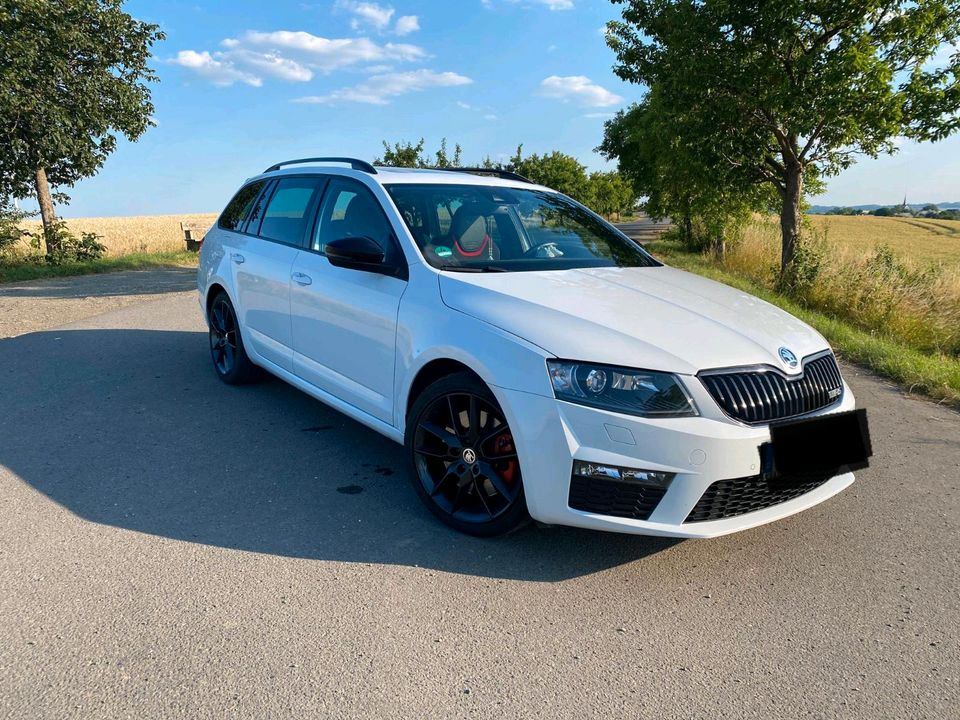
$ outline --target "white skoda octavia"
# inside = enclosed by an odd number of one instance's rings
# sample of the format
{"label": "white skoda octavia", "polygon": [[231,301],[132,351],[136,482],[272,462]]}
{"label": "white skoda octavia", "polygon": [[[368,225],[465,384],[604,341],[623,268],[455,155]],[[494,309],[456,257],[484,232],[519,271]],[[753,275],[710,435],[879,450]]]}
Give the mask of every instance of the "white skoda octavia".
{"label": "white skoda octavia", "polygon": [[531,517],[544,523],[661,536],[709,537],[753,527],[803,510],[845,489],[871,452],[865,413],[857,410],[825,338],[786,312],[727,286],[665,266],[603,219],[566,196],[508,172],[391,169],[348,158],[314,158],[277,164],[242,185],[202,244],[198,282],[215,371],[227,383],[246,382],[265,370],[406,447],[412,486],[439,519],[468,534],[493,535],[509,531]]}

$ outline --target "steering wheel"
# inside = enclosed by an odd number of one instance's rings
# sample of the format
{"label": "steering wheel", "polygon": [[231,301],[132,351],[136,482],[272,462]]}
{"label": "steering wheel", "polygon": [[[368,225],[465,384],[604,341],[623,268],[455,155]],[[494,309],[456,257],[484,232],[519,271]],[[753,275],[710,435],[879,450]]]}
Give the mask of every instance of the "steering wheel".
{"label": "steering wheel", "polygon": [[563,253],[557,242],[550,241],[535,246],[523,253],[522,257],[527,258],[531,257],[538,258],[556,258],[563,257]]}

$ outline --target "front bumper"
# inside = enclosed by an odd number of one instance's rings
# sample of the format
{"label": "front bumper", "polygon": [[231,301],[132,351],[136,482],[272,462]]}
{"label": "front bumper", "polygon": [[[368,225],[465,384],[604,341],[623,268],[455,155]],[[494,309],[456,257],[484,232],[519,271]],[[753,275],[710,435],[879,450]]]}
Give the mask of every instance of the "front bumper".
{"label": "front bumper", "polygon": [[[702,388],[691,388],[703,415],[691,418],[652,419],[634,417],[577,405],[527,393],[499,388],[494,389],[511,425],[521,461],[525,493],[530,515],[539,522],[626,533],[691,538],[713,537],[751,528],[795,513],[826,500],[853,483],[853,473],[840,473],[802,494],[763,508],[724,518],[688,522],[689,516],[710,486],[716,482],[760,475],[760,445],[771,440],[767,426],[746,426],[724,416]],[[569,504],[573,460],[676,474],[662,498],[645,520],[573,509]],[[846,386],[841,401],[818,414],[851,410],[856,405],[852,394]]]}

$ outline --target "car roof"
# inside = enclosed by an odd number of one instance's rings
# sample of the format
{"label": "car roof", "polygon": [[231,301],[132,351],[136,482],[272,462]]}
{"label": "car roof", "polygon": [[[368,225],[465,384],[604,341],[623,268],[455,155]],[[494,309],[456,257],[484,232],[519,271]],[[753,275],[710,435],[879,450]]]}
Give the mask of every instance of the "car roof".
{"label": "car roof", "polygon": [[429,184],[472,185],[531,189],[550,191],[550,188],[529,182],[487,175],[479,175],[474,173],[432,169],[376,167],[376,172],[372,173],[347,167],[305,163],[301,165],[290,166],[262,173],[256,176],[249,178],[247,182],[259,179],[308,174],[335,175],[370,181],[380,185],[395,184]]}

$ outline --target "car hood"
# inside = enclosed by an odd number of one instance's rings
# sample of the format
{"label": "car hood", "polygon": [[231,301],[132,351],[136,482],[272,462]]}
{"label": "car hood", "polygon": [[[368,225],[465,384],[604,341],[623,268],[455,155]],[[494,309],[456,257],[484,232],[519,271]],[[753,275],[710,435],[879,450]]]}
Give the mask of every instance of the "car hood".
{"label": "car hood", "polygon": [[638,268],[596,268],[553,271],[494,273],[441,273],[439,284],[445,305],[510,332],[561,358],[694,374],[702,369],[770,363],[787,373],[799,373],[801,368],[789,369],[779,357],[779,348],[786,347],[799,358],[829,348],[824,338],[806,324],[769,303],[718,282],[666,266]]}

